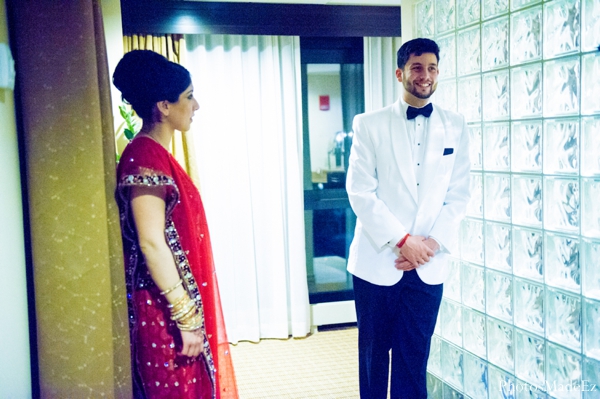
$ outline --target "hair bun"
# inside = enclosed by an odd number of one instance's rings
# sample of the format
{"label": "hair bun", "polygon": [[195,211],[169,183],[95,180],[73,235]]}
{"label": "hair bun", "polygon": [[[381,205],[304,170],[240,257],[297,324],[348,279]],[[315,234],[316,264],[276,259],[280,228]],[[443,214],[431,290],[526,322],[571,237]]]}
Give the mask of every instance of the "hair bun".
{"label": "hair bun", "polygon": [[173,102],[177,101],[178,97],[191,82],[189,72],[180,65],[172,62],[163,56],[153,51],[147,50],[134,50],[125,54],[118,64],[113,75],[113,84],[122,94],[122,98],[131,105],[136,112],[144,119],[151,117],[152,108],[158,101],[167,100]]}
{"label": "hair bun", "polygon": [[153,93],[155,84],[168,70],[169,61],[163,56],[155,52],[148,50],[135,50],[125,54],[117,66],[113,75],[113,83],[121,92],[124,99],[129,103],[133,105],[139,97],[154,101],[157,93]]}

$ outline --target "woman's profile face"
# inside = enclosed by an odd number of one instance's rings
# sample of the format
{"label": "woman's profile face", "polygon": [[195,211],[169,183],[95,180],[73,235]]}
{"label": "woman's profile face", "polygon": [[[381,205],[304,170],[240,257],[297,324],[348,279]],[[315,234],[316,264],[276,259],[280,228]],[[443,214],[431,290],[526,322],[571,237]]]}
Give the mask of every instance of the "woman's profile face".
{"label": "woman's profile face", "polygon": [[189,130],[195,111],[199,109],[199,105],[193,94],[193,85],[190,84],[180,95],[177,102],[173,103],[169,103],[170,112],[166,119],[171,124],[174,129],[181,131],[185,131]]}

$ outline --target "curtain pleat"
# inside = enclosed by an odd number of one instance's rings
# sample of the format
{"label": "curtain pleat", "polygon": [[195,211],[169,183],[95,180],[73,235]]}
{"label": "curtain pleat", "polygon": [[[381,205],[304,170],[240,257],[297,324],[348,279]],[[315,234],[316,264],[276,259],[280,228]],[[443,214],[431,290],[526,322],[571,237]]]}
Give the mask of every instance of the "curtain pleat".
{"label": "curtain pleat", "polygon": [[262,338],[286,338],[290,335],[301,337],[309,333],[310,325],[305,248],[302,179],[302,132],[299,37],[216,35],[187,35],[186,39],[188,60],[200,106],[198,122],[191,126],[196,143],[195,150],[211,234],[228,336],[233,343],[242,340],[257,341]]}
{"label": "curtain pleat", "polygon": [[365,110],[368,111],[379,109],[395,102],[399,98],[401,87],[396,78],[395,73],[397,62],[397,51],[402,44],[402,39],[399,37],[364,37],[364,66],[365,86]]}
{"label": "curtain pleat", "polygon": [[[185,40],[182,34],[167,34],[159,36],[136,34],[131,35],[125,35],[123,38],[123,47],[125,53],[134,50],[151,50],[164,56],[171,61],[176,63],[183,64],[185,60]],[[194,182],[199,186],[199,182],[193,154],[189,150],[192,144],[187,132],[182,132],[176,131],[170,146],[170,150],[172,154],[191,177]],[[126,141],[121,129],[117,133],[117,140],[119,148],[124,148],[123,142]]]}

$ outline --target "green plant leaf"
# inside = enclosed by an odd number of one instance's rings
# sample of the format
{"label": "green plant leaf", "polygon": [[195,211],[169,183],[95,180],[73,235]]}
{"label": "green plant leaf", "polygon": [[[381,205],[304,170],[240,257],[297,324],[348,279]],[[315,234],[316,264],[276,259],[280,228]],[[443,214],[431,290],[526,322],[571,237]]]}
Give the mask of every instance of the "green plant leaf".
{"label": "green plant leaf", "polygon": [[123,119],[127,120],[128,118],[128,114],[125,105],[119,105],[119,107],[120,115],[121,115]]}
{"label": "green plant leaf", "polygon": [[132,140],[134,138],[135,134],[133,131],[127,128],[128,129],[124,129],[124,133],[125,137],[129,140]]}

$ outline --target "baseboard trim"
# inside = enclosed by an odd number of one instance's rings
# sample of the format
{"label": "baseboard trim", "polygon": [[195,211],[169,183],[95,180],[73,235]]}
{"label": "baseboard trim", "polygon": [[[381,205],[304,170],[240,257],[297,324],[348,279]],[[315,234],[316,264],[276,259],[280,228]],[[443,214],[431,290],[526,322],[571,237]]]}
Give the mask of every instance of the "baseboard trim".
{"label": "baseboard trim", "polygon": [[324,325],[336,324],[353,323],[357,321],[354,300],[347,300],[349,301],[330,302],[311,304],[311,323],[312,327],[316,327]]}

